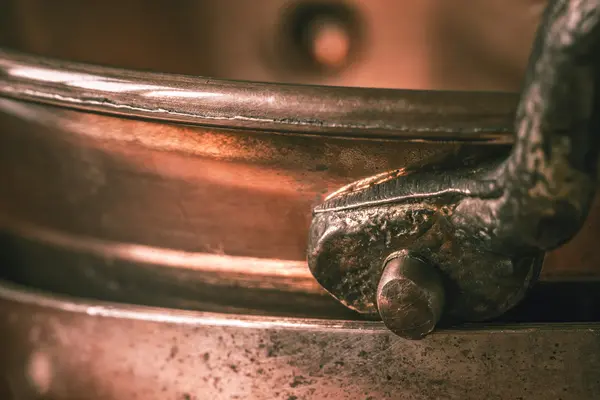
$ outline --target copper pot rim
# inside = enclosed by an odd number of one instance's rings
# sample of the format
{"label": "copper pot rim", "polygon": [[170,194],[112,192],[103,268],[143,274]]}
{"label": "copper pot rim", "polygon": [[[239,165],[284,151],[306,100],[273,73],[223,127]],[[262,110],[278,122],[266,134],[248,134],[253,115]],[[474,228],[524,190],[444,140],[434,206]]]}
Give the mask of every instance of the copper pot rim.
{"label": "copper pot rim", "polygon": [[42,57],[12,50],[0,48],[0,96],[116,116],[147,119],[166,122],[234,129],[247,129],[284,133],[307,134],[354,138],[399,139],[411,141],[456,142],[506,144],[513,141],[513,118],[518,99],[517,94],[501,92],[432,91],[287,84],[217,79],[204,77],[129,70]]}

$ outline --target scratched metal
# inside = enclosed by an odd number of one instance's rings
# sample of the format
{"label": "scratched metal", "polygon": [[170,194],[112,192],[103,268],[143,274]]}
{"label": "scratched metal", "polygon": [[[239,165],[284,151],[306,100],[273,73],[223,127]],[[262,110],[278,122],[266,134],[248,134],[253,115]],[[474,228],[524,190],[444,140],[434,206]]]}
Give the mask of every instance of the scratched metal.
{"label": "scratched metal", "polygon": [[[600,66],[596,54],[600,48],[600,0],[574,1],[556,0],[550,2],[536,37],[518,109],[515,117],[516,141],[509,156],[463,168],[451,169],[438,166],[415,171],[402,168],[390,174],[364,179],[339,190],[315,208],[309,238],[308,263],[315,278],[344,305],[363,313],[377,315],[376,292],[385,259],[394,252],[404,250],[419,257],[438,271],[447,292],[445,315],[452,319],[475,321],[496,317],[516,305],[538,277],[544,252],[558,248],[576,235],[587,217],[596,192],[599,151],[600,105],[597,94],[600,80]],[[413,310],[398,303],[396,308]]]}
{"label": "scratched metal", "polygon": [[600,327],[596,324],[581,326],[560,325],[469,329],[434,334],[420,342],[405,341],[395,336],[378,323],[306,319],[288,319],[188,312],[100,303],[38,294],[3,283],[0,292],[0,337],[6,345],[0,355],[0,392],[6,400],[39,399],[65,400],[85,398],[89,400],[134,398],[155,399],[309,399],[320,398],[361,400],[370,399],[591,399],[600,395]]}
{"label": "scratched metal", "polygon": [[440,92],[374,89],[343,87],[309,86],[230,81],[210,78],[138,72],[46,59],[0,48],[0,96],[9,97],[114,114],[230,128],[249,128],[285,132],[307,132],[323,135],[400,138],[411,140],[458,141],[511,143],[510,115],[515,105],[515,96],[509,93],[461,92]]}

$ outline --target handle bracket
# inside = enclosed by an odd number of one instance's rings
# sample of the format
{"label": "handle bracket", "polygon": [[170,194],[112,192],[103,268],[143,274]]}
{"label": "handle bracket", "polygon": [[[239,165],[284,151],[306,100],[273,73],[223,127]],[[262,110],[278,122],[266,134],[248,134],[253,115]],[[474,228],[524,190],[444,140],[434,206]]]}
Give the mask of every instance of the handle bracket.
{"label": "handle bracket", "polygon": [[[346,306],[363,314],[398,315],[389,312],[389,306],[409,310],[416,305],[400,294],[395,304],[387,303],[385,314],[378,306],[378,289],[387,257],[396,252],[407,252],[438,272],[444,289],[442,321],[478,321],[501,315],[519,302],[539,274],[544,253],[563,244],[576,234],[586,217],[595,193],[599,144],[600,112],[599,92],[600,18],[600,0],[554,0],[549,3],[535,41],[515,121],[516,141],[508,158],[450,170],[441,166],[415,171],[401,169],[361,180],[339,190],[315,208],[309,238],[308,261],[312,273],[321,285]],[[414,338],[420,327],[401,324],[398,335]],[[393,329],[394,324],[384,321]]]}

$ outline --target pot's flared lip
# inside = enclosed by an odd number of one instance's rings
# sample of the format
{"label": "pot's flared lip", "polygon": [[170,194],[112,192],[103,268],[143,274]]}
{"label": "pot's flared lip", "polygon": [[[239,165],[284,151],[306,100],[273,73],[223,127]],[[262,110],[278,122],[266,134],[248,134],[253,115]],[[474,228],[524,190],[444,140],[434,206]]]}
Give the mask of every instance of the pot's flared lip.
{"label": "pot's flared lip", "polygon": [[[390,333],[380,321],[347,320],[261,316],[184,310],[118,303],[66,296],[25,287],[5,281],[0,280],[0,300],[38,308],[43,310],[110,319],[132,320],[180,325],[261,329],[289,329],[351,331],[363,333]],[[592,331],[600,329],[600,323],[559,323],[549,324],[529,323],[509,324],[479,323],[465,324],[457,328],[452,328],[432,333],[436,336],[459,335],[463,336],[490,333],[500,333],[514,335],[526,335],[536,332],[565,332]]]}
{"label": "pot's flared lip", "polygon": [[424,141],[512,142],[513,118],[518,99],[517,95],[509,93],[428,91],[297,85],[222,80],[200,77],[135,71],[62,61],[0,49],[0,96],[116,115],[198,125],[232,128],[240,128],[289,133],[301,133],[368,138],[401,139]]}

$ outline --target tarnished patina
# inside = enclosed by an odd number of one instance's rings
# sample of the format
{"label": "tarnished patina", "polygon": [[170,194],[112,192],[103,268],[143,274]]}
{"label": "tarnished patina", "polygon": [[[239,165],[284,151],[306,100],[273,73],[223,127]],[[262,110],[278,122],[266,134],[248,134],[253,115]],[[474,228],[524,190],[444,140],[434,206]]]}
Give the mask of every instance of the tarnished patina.
{"label": "tarnished patina", "polygon": [[[556,248],[575,235],[585,220],[595,192],[598,150],[599,104],[596,96],[598,72],[597,54],[600,49],[600,0],[574,1],[557,0],[549,4],[535,42],[516,118],[516,142],[508,158],[450,170],[438,166],[427,171],[398,170],[355,183],[336,192],[315,209],[310,235],[308,258],[312,273],[325,288],[347,306],[364,314],[377,314],[376,293],[386,256],[400,250],[408,251],[438,269],[443,277],[446,295],[445,319],[450,322],[454,320],[482,320],[500,315],[520,301],[538,274],[544,252]],[[399,309],[411,310],[411,300],[397,303]]]}

